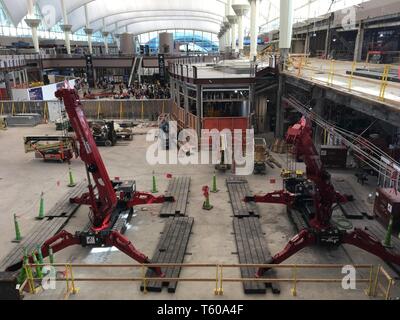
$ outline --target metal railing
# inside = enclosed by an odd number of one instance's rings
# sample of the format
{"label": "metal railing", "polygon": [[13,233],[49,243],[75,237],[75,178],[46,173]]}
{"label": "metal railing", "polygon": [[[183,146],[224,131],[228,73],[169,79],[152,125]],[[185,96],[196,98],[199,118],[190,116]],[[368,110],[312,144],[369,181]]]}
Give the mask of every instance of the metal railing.
{"label": "metal railing", "polygon": [[[81,100],[86,117],[97,119],[103,118],[122,119],[157,119],[157,116],[161,113],[171,113],[171,100],[167,99],[149,100]],[[0,116],[11,115],[22,113],[33,113],[40,114],[44,120],[49,120],[49,103],[59,103],[55,100],[53,101],[0,101]]]}
{"label": "metal railing", "polygon": [[[284,71],[295,76],[313,81],[322,83],[331,87],[352,92],[361,94],[369,98],[398,105],[400,104],[400,93],[399,100],[393,99],[388,93],[388,89],[392,89],[393,92],[399,92],[400,84],[389,81],[389,78],[392,71],[398,72],[400,67],[396,65],[380,65],[363,62],[359,63],[353,62],[347,71],[343,73],[338,72],[338,67],[345,62],[334,60],[320,60],[324,63],[319,67],[312,65],[312,61],[316,63],[316,59],[310,59],[308,55],[300,55],[293,57],[289,57],[284,66]],[[356,73],[361,71],[374,72],[377,79],[357,76]],[[368,86],[375,86],[376,94],[370,90],[366,90],[365,86],[359,85],[354,85],[354,80],[368,84]]]}
{"label": "metal railing", "polygon": [[[44,267],[51,267],[63,276],[56,277],[53,281],[66,283],[65,298],[68,298],[70,294],[78,294],[77,282],[101,282],[105,283],[118,282],[138,282],[142,283],[144,295],[147,291],[148,281],[206,283],[216,284],[213,290],[214,295],[224,295],[224,284],[231,283],[243,283],[248,282],[259,283],[287,283],[291,285],[291,293],[293,297],[296,297],[299,290],[299,284],[331,284],[344,282],[343,269],[346,265],[336,264],[283,264],[279,265],[269,264],[214,264],[210,263],[188,264],[81,264],[59,263],[55,264],[26,264],[24,267],[26,278],[20,288],[21,293],[27,286],[30,293],[34,294],[38,293],[44,276],[41,270]],[[365,270],[369,276],[365,277],[358,276],[355,280],[357,285],[361,283],[366,285],[364,292],[368,297],[381,297],[387,300],[391,299],[391,294],[394,283],[394,279],[386,272],[382,266],[375,267],[374,265],[352,265],[355,271]],[[167,269],[176,267],[185,268],[210,269],[210,276],[206,277],[171,277],[146,277],[147,268],[160,268]],[[264,268],[274,270],[286,270],[290,272],[290,276],[280,278],[279,276],[260,278],[243,278],[227,276],[228,270],[240,268]],[[77,276],[77,269],[105,269],[127,268],[140,271],[140,276],[114,277],[85,277]],[[316,270],[340,270],[340,276],[336,277],[324,277],[318,276],[314,277],[300,275],[303,270],[313,271]],[[386,286],[381,283],[386,281]]]}

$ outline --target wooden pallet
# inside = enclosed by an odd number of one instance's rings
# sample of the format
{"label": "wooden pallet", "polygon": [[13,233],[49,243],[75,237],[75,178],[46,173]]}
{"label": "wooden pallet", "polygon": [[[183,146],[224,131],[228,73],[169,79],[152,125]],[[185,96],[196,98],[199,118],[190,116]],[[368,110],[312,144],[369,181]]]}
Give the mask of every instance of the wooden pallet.
{"label": "wooden pallet", "polygon": [[81,183],[72,189],[48,211],[45,219],[38,221],[32,231],[27,236],[23,238],[21,242],[15,246],[12,250],[0,263],[0,271],[6,270],[9,266],[13,266],[21,261],[23,256],[24,250],[25,248],[30,253],[36,250],[36,246],[41,245],[47,240],[62,230],[66,225],[70,219],[76,212],[80,205],[71,203],[69,199],[79,195],[84,192],[86,185],[85,183]]}
{"label": "wooden pallet", "polygon": [[372,210],[367,207],[363,201],[357,198],[357,194],[353,188],[349,183],[349,182],[345,180],[341,181],[334,178],[333,183],[335,190],[344,195],[349,195],[353,196],[354,200],[340,205],[341,208],[346,218],[351,219],[363,219],[365,215],[369,219],[373,219],[374,217]]}
{"label": "wooden pallet", "polygon": [[[247,217],[243,218],[233,218],[233,225],[240,264],[265,264],[272,258],[268,248],[261,226],[259,219],[255,217]],[[271,288],[274,294],[279,294],[280,292],[279,286],[276,284],[257,282],[244,282],[243,286],[245,294],[265,294],[267,287]],[[241,268],[241,274],[242,278],[254,278],[257,271],[257,268]],[[269,271],[268,274],[269,277],[273,276],[273,271]]]}
{"label": "wooden pallet", "polygon": [[[157,248],[151,260],[154,263],[183,263],[192,228],[194,222],[194,218],[186,217],[170,217],[165,226]],[[175,281],[170,282],[166,281],[157,281],[149,280],[146,285],[146,290],[150,292],[161,292],[163,287],[167,287],[169,293],[175,293],[177,286],[177,282]],[[172,268],[163,268],[162,270],[165,274],[167,278],[178,278],[181,271],[181,267],[176,267]],[[156,277],[155,272],[149,269],[146,274],[146,278]],[[143,291],[144,287],[142,283],[141,290]]]}
{"label": "wooden pallet", "polygon": [[287,210],[287,212],[295,227],[297,231],[298,232],[309,227],[307,222],[304,218],[300,211],[288,207]]}
{"label": "wooden pallet", "polygon": [[82,195],[83,193],[88,192],[87,182],[81,182],[65,194],[65,197],[60,200],[47,212],[46,217],[63,217],[68,216],[75,212],[79,208],[79,204],[70,203],[69,199],[78,197]]}
{"label": "wooden pallet", "polygon": [[234,216],[237,217],[252,217],[250,216],[259,217],[260,215],[259,210],[254,202],[245,203],[244,200],[246,196],[251,196],[252,193],[249,187],[248,181],[244,178],[240,177],[231,177],[226,180],[226,182],[229,194],[231,206],[232,206]]}
{"label": "wooden pallet", "polygon": [[191,178],[189,177],[177,177],[179,178],[174,178],[170,180],[166,194],[168,196],[172,196],[175,198],[175,202],[164,202],[160,211],[160,217],[186,216],[186,210],[188,202],[188,198],[190,186]]}

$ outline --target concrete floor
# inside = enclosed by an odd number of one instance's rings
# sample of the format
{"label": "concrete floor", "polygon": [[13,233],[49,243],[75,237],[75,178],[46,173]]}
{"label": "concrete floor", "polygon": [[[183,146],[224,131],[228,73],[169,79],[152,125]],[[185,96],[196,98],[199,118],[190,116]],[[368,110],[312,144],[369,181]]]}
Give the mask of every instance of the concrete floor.
{"label": "concrete floor", "polygon": [[[375,101],[389,105],[398,109],[400,106],[400,84],[389,81],[385,93],[385,101],[380,101],[379,96],[382,82],[378,80],[354,76],[352,82],[352,94],[361,95]],[[328,82],[330,78],[331,65],[330,61],[314,58],[310,58],[307,65],[302,67],[300,74],[298,68],[291,67],[286,72],[294,76],[298,76],[305,79],[325,85],[329,86]],[[347,71],[351,71],[353,62],[349,61],[335,61],[334,66],[334,74],[331,87],[348,92],[349,90],[350,75],[345,74]],[[366,70],[370,68],[373,70],[378,69],[383,71],[384,65],[358,63],[356,68],[362,68]],[[298,61],[295,66],[299,65],[300,61]]]}
{"label": "concrete floor", "polygon": [[[211,201],[215,209],[209,212],[201,210],[203,199],[201,187],[210,183],[214,169],[212,165],[184,166],[167,165],[152,167],[147,164],[144,155],[150,143],[145,141],[145,135],[136,135],[132,142],[119,144],[112,148],[99,148],[111,177],[136,178],[138,190],[149,191],[151,187],[151,174],[154,169],[158,178],[159,190],[165,190],[168,182],[164,174],[170,173],[176,176],[190,176],[192,180],[188,211],[189,215],[195,218],[193,231],[188,248],[189,255],[185,258],[185,263],[238,263],[232,225],[231,208],[223,174],[218,174],[218,186],[221,191],[216,195],[211,195]],[[11,242],[14,236],[12,213],[16,213],[19,217],[22,234],[27,234],[36,223],[34,219],[38,212],[40,192],[45,192],[45,205],[47,210],[68,191],[67,182],[68,166],[58,163],[46,163],[34,158],[33,154],[24,154],[22,139],[24,135],[58,134],[52,124],[29,128],[12,128],[0,133],[0,213],[1,217],[0,230],[0,260],[15,246]],[[365,284],[358,284],[356,290],[344,291],[339,284],[299,284],[297,297],[293,298],[290,291],[291,284],[281,284],[282,294],[273,296],[269,291],[266,295],[244,295],[242,285],[238,283],[224,284],[224,297],[215,297],[213,291],[216,283],[179,283],[176,294],[160,293],[143,294],[139,289],[139,283],[94,282],[83,282],[78,284],[80,292],[69,299],[196,299],[207,300],[230,299],[370,299],[364,294]],[[157,245],[165,220],[158,217],[159,205],[137,207],[138,211],[126,235],[138,249],[151,257]],[[260,205],[262,226],[266,236],[270,251],[274,254],[280,251],[295,233],[294,229],[287,216],[284,205]],[[351,255],[356,263],[365,263],[382,264],[380,260],[358,249],[346,246],[345,250],[341,248],[329,251],[319,248],[308,248],[289,259],[286,263],[353,263],[350,258]],[[94,250],[78,247],[71,247],[55,255],[57,263],[134,263],[129,257],[114,249]],[[262,193],[280,189],[279,169],[269,169],[267,176],[251,176],[247,178],[253,191]],[[127,277],[140,276],[140,271],[129,269],[74,269],[75,277]],[[55,290],[49,290],[37,295],[26,295],[26,299],[60,299],[64,297],[65,283],[60,282]],[[72,232],[81,230],[88,220],[86,207],[81,207],[66,229]],[[181,277],[215,277],[215,269],[187,268],[182,271]],[[297,273],[299,277],[327,277],[342,278],[341,272],[308,270]],[[73,160],[72,167],[76,180],[81,181],[86,177],[81,160]],[[337,173],[348,178],[361,193],[365,199],[373,186],[360,187],[349,173]],[[225,270],[224,276],[240,277],[239,269]],[[278,276],[285,278],[291,277],[291,271],[279,271]],[[272,177],[278,179],[276,186],[268,183]],[[399,296],[397,287],[392,296]],[[146,129],[136,129],[143,133]]]}

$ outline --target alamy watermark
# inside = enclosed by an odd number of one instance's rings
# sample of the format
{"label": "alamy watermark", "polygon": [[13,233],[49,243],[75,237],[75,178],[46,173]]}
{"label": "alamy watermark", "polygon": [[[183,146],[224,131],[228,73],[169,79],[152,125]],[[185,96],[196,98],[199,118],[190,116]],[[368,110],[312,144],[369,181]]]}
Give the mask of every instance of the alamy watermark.
{"label": "alamy watermark", "polygon": [[146,153],[146,159],[149,165],[167,165],[216,165],[222,163],[229,165],[234,165],[236,175],[251,175],[254,170],[254,129],[249,129],[245,130],[237,129],[233,130],[225,129],[221,131],[214,129],[210,130],[206,129],[201,130],[200,138],[194,129],[183,129],[178,134],[178,127],[176,121],[169,121],[169,129],[167,133],[160,129],[153,129],[148,132],[146,138],[146,142],[152,142]]}

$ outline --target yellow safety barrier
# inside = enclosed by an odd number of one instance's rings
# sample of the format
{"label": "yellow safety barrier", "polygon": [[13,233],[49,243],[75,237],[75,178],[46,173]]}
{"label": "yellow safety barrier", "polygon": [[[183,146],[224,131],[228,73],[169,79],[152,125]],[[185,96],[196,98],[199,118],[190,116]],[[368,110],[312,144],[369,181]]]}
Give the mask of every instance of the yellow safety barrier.
{"label": "yellow safety barrier", "polygon": [[332,59],[330,65],[330,67],[328,77],[328,83],[329,85],[333,85],[333,83],[335,72],[335,61],[336,60]]}
{"label": "yellow safety barrier", "polygon": [[48,102],[46,101],[44,108],[43,115],[45,123],[47,123],[49,118]]}
{"label": "yellow safety barrier", "polygon": [[[398,105],[398,99],[387,97],[388,88],[392,89],[391,92],[399,97],[396,93],[400,91],[400,85],[388,80],[391,71],[400,67],[396,65],[385,65],[384,70],[381,72],[382,65],[376,64],[372,64],[358,63],[354,61],[351,63],[333,60],[329,63],[325,60],[314,58],[310,58],[308,64],[302,66],[301,71],[301,77],[312,81],[319,82],[338,89],[342,88],[350,91],[354,93],[358,93],[365,97],[379,101]],[[358,68],[363,70],[379,72],[381,75],[379,79],[374,79],[363,77],[356,75]],[[299,70],[288,70],[284,71],[295,76],[299,76]],[[358,86],[353,86],[356,79]],[[341,81],[333,81],[339,77]],[[372,89],[365,90],[367,87]]]}
{"label": "yellow safety barrier", "polygon": [[379,99],[383,101],[385,100],[385,95],[386,89],[388,85],[388,78],[391,67],[390,65],[385,65],[384,70],[382,74],[381,81],[381,85],[379,95]]}
{"label": "yellow safety barrier", "polygon": [[101,109],[101,105],[99,100],[97,110],[97,119],[100,119]]}
{"label": "yellow safety barrier", "polygon": [[[79,290],[76,285],[76,282],[142,282],[144,295],[148,292],[147,287],[149,278],[146,278],[146,272],[147,268],[173,268],[177,267],[186,268],[214,268],[215,272],[215,276],[201,278],[197,277],[167,278],[153,277],[150,279],[156,281],[175,282],[206,282],[215,283],[215,287],[213,291],[214,295],[224,295],[223,283],[230,283],[258,282],[267,283],[292,283],[291,293],[295,298],[298,294],[299,283],[315,283],[324,284],[343,283],[342,272],[338,278],[330,277],[325,278],[321,277],[301,277],[299,274],[300,270],[342,270],[345,265],[333,264],[301,264],[274,265],[272,264],[98,264],[52,264],[52,268],[64,268],[64,278],[56,278],[55,281],[61,282],[65,281],[66,285],[65,298],[68,298],[72,294],[77,294]],[[371,297],[381,297],[387,300],[389,299],[394,282],[390,275],[380,266],[376,268],[372,265],[352,265],[357,270],[365,270],[369,271],[369,277],[363,278],[359,272],[356,280],[357,284],[364,283],[368,285],[364,293]],[[97,269],[108,268],[128,268],[139,269],[142,274],[138,277],[75,277],[72,269]],[[291,276],[287,277],[240,278],[234,277],[225,277],[224,270],[238,268],[261,268],[277,270],[287,270],[291,271]],[[33,271],[38,267],[44,267],[44,264],[28,264],[24,267],[26,268],[27,280],[24,284],[29,286],[29,292],[34,295],[40,291],[35,286],[39,281],[33,277]],[[387,285],[382,285],[382,281],[387,281]]]}
{"label": "yellow safety barrier", "polygon": [[355,70],[356,70],[356,61],[354,61],[352,65],[351,76],[350,74],[349,81],[349,89],[351,92],[352,88],[352,84]]}
{"label": "yellow safety barrier", "polygon": [[120,105],[119,118],[122,119],[123,117],[123,104],[121,100]]}

